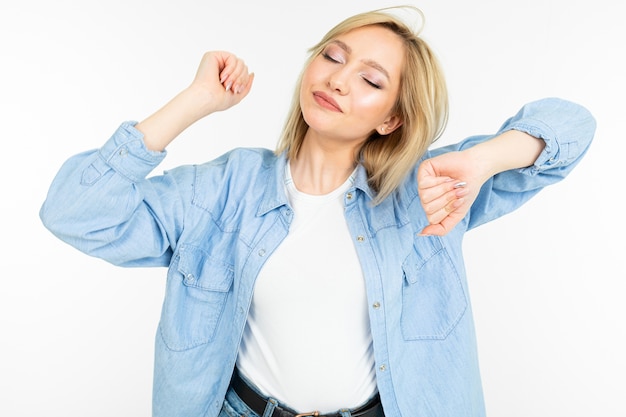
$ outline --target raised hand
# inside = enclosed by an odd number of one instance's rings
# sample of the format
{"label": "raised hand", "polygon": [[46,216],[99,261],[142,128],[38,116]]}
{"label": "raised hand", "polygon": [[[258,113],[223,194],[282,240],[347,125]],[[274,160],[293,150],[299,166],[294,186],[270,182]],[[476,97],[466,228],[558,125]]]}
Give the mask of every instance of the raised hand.
{"label": "raised hand", "polygon": [[423,161],[418,170],[418,193],[429,223],[427,227],[422,230],[422,235],[444,235],[451,231],[461,220],[468,211],[476,197],[483,182],[467,155],[463,152],[451,152]]}
{"label": "raised hand", "polygon": [[228,52],[222,51],[215,51],[205,53],[201,61],[194,79],[189,89],[196,89],[202,94],[206,101],[206,114],[216,111],[225,110],[240,102],[250,91],[254,77],[248,70],[247,66],[243,60]]}
{"label": "raised hand", "polygon": [[429,222],[428,226],[421,231],[425,235],[443,235],[451,231],[464,217],[477,197],[481,187],[492,176],[503,171],[525,167],[532,165],[540,155],[545,146],[545,142],[521,131],[509,130],[465,150],[447,153],[434,157],[423,162],[418,169],[418,192]]}
{"label": "raised hand", "polygon": [[243,60],[228,52],[223,51],[205,52],[198,68],[194,79],[190,85],[159,110],[138,124],[136,128],[143,133],[146,146],[152,150],[161,151],[185,129],[200,119],[214,112],[225,110],[239,103],[250,91],[255,76],[249,72]]}

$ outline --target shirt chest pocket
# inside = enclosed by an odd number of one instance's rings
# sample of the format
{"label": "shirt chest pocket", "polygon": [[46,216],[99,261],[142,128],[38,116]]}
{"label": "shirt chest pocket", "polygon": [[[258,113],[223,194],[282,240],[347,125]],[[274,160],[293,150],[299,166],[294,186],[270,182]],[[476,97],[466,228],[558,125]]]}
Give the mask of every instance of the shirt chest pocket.
{"label": "shirt chest pocket", "polygon": [[403,336],[407,340],[432,339],[445,339],[454,328],[463,315],[467,307],[467,299],[459,276],[448,253],[437,237],[421,237],[414,244],[414,249],[404,262],[402,266],[404,277],[402,292],[402,313],[401,324]]}
{"label": "shirt chest pocket", "polygon": [[192,348],[210,342],[213,338],[223,312],[228,294],[232,286],[234,273],[231,266],[209,256],[199,248],[184,245],[179,251],[169,270],[166,292],[159,327],[162,338],[169,349],[178,351]]}

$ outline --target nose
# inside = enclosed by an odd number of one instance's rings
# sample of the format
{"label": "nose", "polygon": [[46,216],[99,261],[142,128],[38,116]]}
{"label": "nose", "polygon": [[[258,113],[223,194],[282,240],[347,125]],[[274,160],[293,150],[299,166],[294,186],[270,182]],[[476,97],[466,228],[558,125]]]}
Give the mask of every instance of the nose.
{"label": "nose", "polygon": [[349,77],[345,67],[330,74],[328,81],[328,87],[332,90],[342,95],[348,94],[349,88]]}

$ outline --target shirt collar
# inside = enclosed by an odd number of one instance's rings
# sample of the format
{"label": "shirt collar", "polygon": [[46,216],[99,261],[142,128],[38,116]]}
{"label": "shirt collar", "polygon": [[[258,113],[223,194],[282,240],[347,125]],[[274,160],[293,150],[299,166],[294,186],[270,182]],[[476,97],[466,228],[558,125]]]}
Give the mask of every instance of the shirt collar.
{"label": "shirt collar", "polygon": [[[287,161],[286,153],[276,156],[273,154],[264,160],[263,167],[267,171],[265,187],[257,213],[257,216],[262,216],[275,209],[289,205],[288,199],[284,185],[284,172]],[[408,220],[405,214],[398,210],[397,201],[397,197],[394,193],[379,204],[377,210],[378,214],[377,219],[372,219],[373,223],[386,223],[391,222],[401,224],[405,224]],[[369,186],[366,169],[360,163],[356,169],[354,182],[351,188],[361,190],[370,202],[375,198],[376,194],[374,190]]]}
{"label": "shirt collar", "polygon": [[257,216],[262,216],[273,210],[283,206],[288,205],[288,200],[284,186],[284,171],[286,164],[286,154],[284,153],[278,156],[272,155],[264,160],[263,166],[267,171],[265,189],[262,195],[261,202],[257,212]]}
{"label": "shirt collar", "polygon": [[372,201],[375,197],[375,193],[369,185],[366,169],[360,163],[357,167],[355,175],[354,188],[358,189],[364,192],[368,197]]}
{"label": "shirt collar", "polygon": [[[284,152],[278,156],[264,161],[264,168],[269,170],[268,179],[257,215],[261,216],[272,210],[289,203],[284,187],[284,171],[286,167],[287,161],[286,153]],[[359,164],[356,169],[353,187],[362,191],[367,195],[370,200],[374,199],[376,193],[371,188],[368,183],[367,172],[363,166]]]}

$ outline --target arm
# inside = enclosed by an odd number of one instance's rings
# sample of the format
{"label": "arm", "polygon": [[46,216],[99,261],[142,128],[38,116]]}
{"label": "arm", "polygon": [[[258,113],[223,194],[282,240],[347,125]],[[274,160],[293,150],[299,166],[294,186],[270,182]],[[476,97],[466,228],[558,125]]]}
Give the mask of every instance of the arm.
{"label": "arm", "polygon": [[135,126],[144,136],[144,141],[148,149],[161,151],[183,131],[197,121],[213,112],[225,110],[240,102],[249,93],[254,78],[254,74],[249,74],[245,64],[233,55],[226,52],[209,52],[204,55],[194,79],[190,86],[175,97],[163,107],[145,120]]}
{"label": "arm", "polygon": [[185,214],[192,195],[195,171],[193,167],[185,167],[163,175],[147,178],[148,174],[165,158],[164,148],[183,130],[197,120],[213,112],[226,109],[242,100],[250,90],[252,79],[242,61],[227,53],[207,53],[203,58],[193,83],[153,115],[137,125],[131,122],[125,122],[101,148],[73,156],[64,163],[50,186],[47,197],[40,211],[40,216],[45,226],[59,238],[87,254],[105,259],[113,264],[128,266],[162,266],[167,265],[185,224]]}
{"label": "arm", "polygon": [[539,156],[545,145],[543,141],[523,132],[510,130],[487,141],[478,144],[464,151],[445,153],[437,157],[424,161],[420,167],[418,180],[420,197],[430,224],[421,232],[425,234],[443,235],[450,231],[465,215],[476,198],[482,185],[491,177],[503,171],[530,166]]}
{"label": "arm", "polygon": [[457,144],[434,151],[432,157],[421,164],[418,171],[418,191],[429,222],[423,234],[445,235],[471,211],[475,219],[467,227],[476,226],[515,209],[542,188],[565,177],[584,155],[592,139],[595,126],[594,118],[582,107],[566,101],[555,99],[546,99],[525,105],[518,114],[507,121],[498,134],[492,137],[473,137]]}

